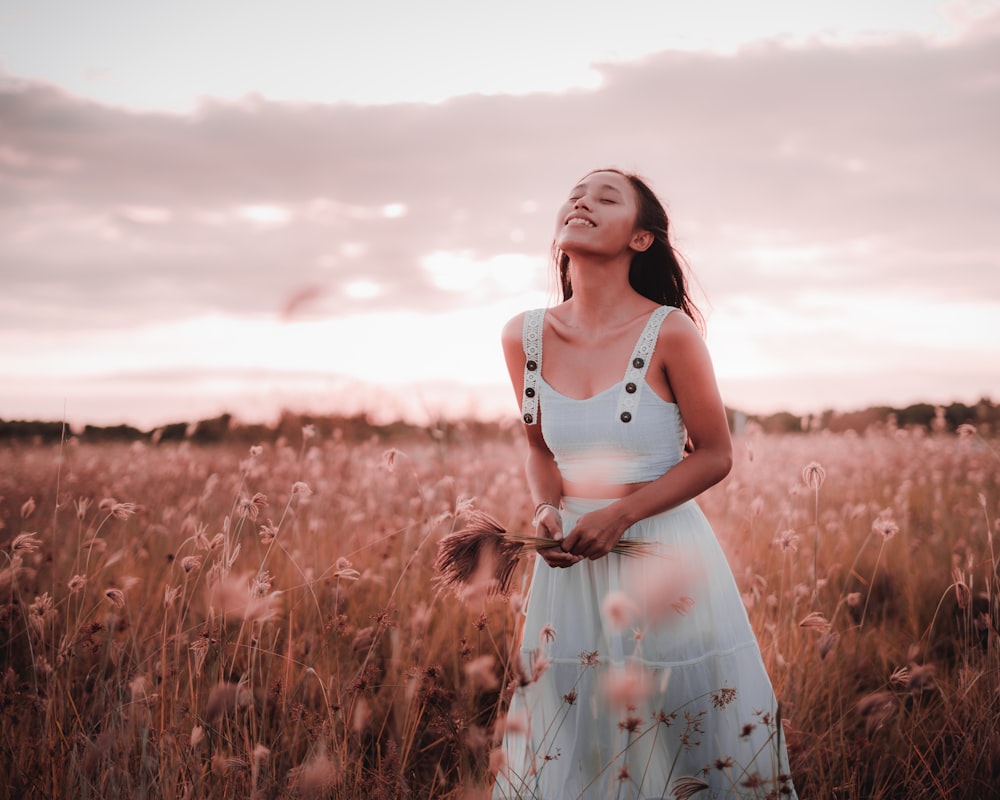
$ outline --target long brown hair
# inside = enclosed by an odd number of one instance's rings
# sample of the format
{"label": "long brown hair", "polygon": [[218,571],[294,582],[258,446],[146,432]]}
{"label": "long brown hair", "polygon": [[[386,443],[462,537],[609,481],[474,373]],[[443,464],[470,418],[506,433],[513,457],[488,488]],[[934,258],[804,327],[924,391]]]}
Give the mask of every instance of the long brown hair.
{"label": "long brown hair", "polygon": [[[637,196],[638,206],[635,228],[651,232],[654,241],[645,251],[633,253],[629,273],[629,282],[635,291],[654,302],[679,308],[691,318],[704,333],[704,318],[691,298],[686,275],[686,263],[671,243],[668,216],[662,203],[644,179],[636,174],[612,168],[595,170],[589,174],[600,172],[612,172],[627,178]],[[563,301],[572,297],[568,255],[553,245],[553,253]]]}

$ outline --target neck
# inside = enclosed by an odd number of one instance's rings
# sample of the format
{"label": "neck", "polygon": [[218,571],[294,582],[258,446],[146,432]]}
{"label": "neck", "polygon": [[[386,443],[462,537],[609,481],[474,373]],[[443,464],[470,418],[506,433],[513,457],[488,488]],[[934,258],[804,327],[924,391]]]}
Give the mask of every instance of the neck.
{"label": "neck", "polygon": [[582,259],[572,259],[569,267],[572,287],[572,303],[575,317],[590,324],[614,323],[634,316],[641,305],[650,302],[635,291],[628,281],[630,258],[611,261]]}

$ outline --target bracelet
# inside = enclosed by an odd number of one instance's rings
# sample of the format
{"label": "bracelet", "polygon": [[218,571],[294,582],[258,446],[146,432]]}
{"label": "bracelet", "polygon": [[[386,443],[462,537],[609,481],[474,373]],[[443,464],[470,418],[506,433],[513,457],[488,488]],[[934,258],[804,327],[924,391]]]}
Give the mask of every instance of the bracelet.
{"label": "bracelet", "polygon": [[560,513],[560,509],[554,504],[547,502],[540,502],[535,508],[533,516],[532,524],[537,526],[540,513],[546,508],[551,508],[558,514]]}

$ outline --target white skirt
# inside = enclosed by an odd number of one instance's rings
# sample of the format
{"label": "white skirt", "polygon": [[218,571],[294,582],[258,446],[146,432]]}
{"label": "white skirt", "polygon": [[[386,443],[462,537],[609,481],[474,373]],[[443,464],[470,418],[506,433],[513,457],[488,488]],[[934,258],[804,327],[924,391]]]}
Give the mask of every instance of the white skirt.
{"label": "white skirt", "polygon": [[[495,800],[516,798],[630,800],[670,798],[700,789],[695,798],[794,798],[777,703],[733,575],[711,527],[698,505],[692,501],[633,525],[622,538],[649,542],[656,552],[632,558],[615,553],[563,569],[551,568],[538,557],[533,573],[520,652],[525,675],[513,698],[504,724],[503,755],[493,792]],[[564,498],[563,527],[568,534],[580,516],[613,501]]]}

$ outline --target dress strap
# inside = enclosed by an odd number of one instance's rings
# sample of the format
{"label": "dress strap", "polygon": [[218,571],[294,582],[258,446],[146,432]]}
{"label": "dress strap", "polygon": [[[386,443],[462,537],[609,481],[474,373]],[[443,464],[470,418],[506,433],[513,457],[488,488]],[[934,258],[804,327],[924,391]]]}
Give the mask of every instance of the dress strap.
{"label": "dress strap", "polygon": [[639,398],[645,382],[645,375],[657,341],[660,326],[668,314],[676,308],[670,306],[660,306],[652,312],[634,348],[623,382],[616,413],[621,422],[628,423],[634,419],[639,405]]}
{"label": "dress strap", "polygon": [[525,356],[524,381],[522,400],[522,418],[525,424],[532,425],[538,423],[538,384],[541,372],[542,356],[542,332],[545,312],[545,308],[529,310],[525,313],[522,336],[522,343]]}

